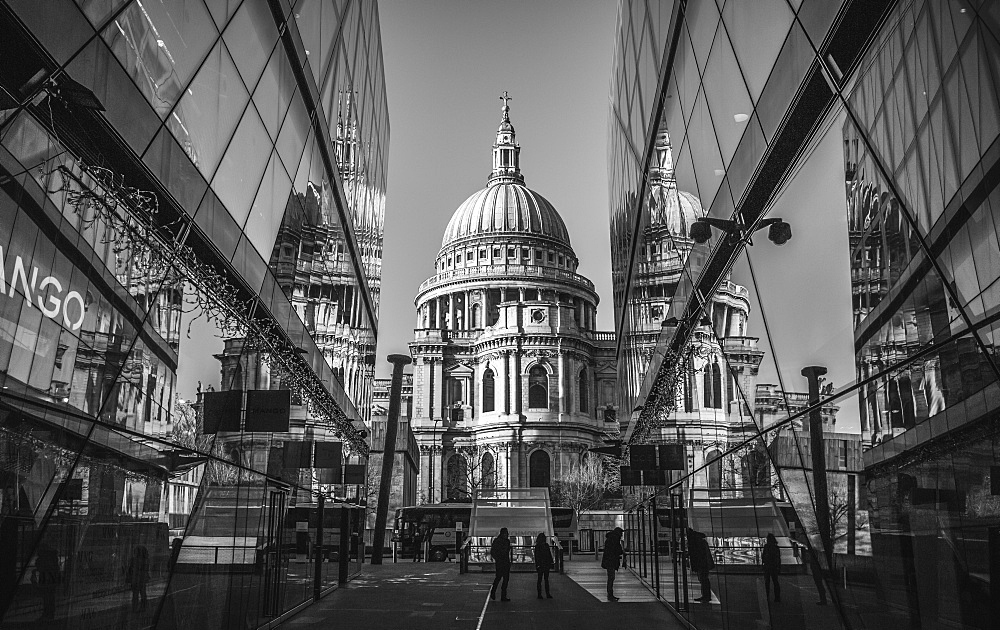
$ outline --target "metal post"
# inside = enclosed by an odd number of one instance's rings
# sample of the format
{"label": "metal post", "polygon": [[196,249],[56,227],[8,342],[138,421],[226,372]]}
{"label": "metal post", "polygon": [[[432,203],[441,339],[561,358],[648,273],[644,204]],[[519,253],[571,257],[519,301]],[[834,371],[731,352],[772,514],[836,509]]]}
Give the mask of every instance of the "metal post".
{"label": "metal post", "polygon": [[343,505],[340,508],[340,525],[339,550],[338,584],[343,585],[347,583],[349,575],[350,557],[350,508]]}
{"label": "metal post", "polygon": [[810,413],[809,426],[810,442],[817,522],[826,562],[828,568],[832,568],[832,546],[831,525],[825,454],[821,409],[818,405],[820,400],[819,385],[819,377],[827,373],[826,367],[816,366],[810,366],[802,369],[801,374],[808,379],[809,397],[809,406],[816,406]]}
{"label": "metal post", "polygon": [[373,537],[373,546],[371,560],[372,565],[382,565],[386,523],[391,487],[392,474],[400,411],[403,368],[412,362],[408,355],[393,354],[388,356],[388,361],[393,364],[393,369],[390,390],[390,396],[383,451],[382,467]]}
{"label": "metal post", "polygon": [[636,516],[638,521],[637,525],[639,542],[638,547],[638,573],[641,578],[646,578],[645,547],[645,510],[641,504],[637,510]]}
{"label": "metal post", "polygon": [[314,600],[318,601],[320,599],[322,580],[322,563],[324,554],[323,541],[324,532],[323,523],[323,515],[325,500],[324,496],[320,494],[317,501],[317,515],[316,540],[314,547],[314,553],[315,563],[314,572],[313,595]]}
{"label": "metal post", "polygon": [[656,506],[655,495],[651,500],[652,527],[653,549],[653,572],[654,586],[657,598],[660,598],[659,552],[658,527],[658,520]]}
{"label": "metal post", "polygon": [[673,570],[674,600],[675,607],[679,607],[680,600],[678,566],[680,557],[679,548],[679,543],[677,535],[677,520],[679,516],[676,505],[676,501],[677,495],[670,493],[670,508],[671,544],[670,551]]}
{"label": "metal post", "polygon": [[856,513],[857,509],[856,492],[857,478],[855,474],[848,474],[848,478],[847,517],[848,521],[847,526],[847,553],[854,556],[856,552]]}

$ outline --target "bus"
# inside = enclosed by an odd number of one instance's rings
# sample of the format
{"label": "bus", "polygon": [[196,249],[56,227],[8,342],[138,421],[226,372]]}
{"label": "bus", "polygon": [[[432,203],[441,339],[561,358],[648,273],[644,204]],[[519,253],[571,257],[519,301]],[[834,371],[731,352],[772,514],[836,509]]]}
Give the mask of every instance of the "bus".
{"label": "bus", "polygon": [[[455,528],[457,523],[462,523],[464,531],[468,532],[471,517],[472,505],[468,503],[442,503],[400,508],[396,510],[392,539],[401,557],[413,557],[418,547],[417,538],[426,536],[427,531],[431,533],[429,556],[427,560],[437,562],[446,561],[455,555]],[[553,530],[559,541],[570,544],[578,537],[576,515],[572,508],[560,507],[551,507]]]}

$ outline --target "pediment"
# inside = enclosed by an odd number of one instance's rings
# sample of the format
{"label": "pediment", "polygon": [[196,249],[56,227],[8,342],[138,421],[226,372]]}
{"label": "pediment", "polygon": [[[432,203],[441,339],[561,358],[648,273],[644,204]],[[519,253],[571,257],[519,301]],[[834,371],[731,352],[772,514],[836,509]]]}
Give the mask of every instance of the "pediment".
{"label": "pediment", "polygon": [[474,374],[474,370],[469,364],[462,363],[444,367],[444,373],[450,376],[470,376]]}

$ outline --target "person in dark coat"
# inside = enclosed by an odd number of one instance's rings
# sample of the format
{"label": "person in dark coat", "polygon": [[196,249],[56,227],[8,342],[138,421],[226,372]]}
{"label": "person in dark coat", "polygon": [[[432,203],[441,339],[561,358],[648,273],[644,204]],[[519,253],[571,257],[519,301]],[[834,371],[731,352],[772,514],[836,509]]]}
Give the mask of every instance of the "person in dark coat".
{"label": "person in dark coat", "polygon": [[542,532],[537,536],[533,552],[537,575],[537,598],[542,599],[542,585],[544,577],[545,595],[547,598],[551,598],[549,582],[549,575],[554,563],[553,557],[548,542],[546,534]]}
{"label": "person in dark coat", "polygon": [[510,601],[507,594],[513,557],[513,552],[507,528],[503,527],[493,540],[490,549],[490,554],[495,564],[495,576],[489,597],[495,601],[497,587],[502,581],[501,590],[501,601]]}
{"label": "person in dark coat", "polygon": [[769,533],[761,555],[763,567],[765,584],[766,597],[770,600],[771,585],[773,582],[776,603],[780,602],[780,585],[778,579],[778,575],[780,571],[781,563],[780,551],[775,537],[773,533]]}
{"label": "person in dark coat", "polygon": [[823,571],[817,554],[815,549],[809,546],[802,546],[803,553],[808,564],[819,598],[817,605],[827,605],[827,599],[823,576]]}
{"label": "person in dark coat", "polygon": [[620,599],[614,595],[614,584],[616,572],[621,565],[621,561],[624,554],[624,550],[621,542],[624,534],[622,528],[618,527],[606,534],[605,546],[601,566],[607,571],[607,595],[609,601],[614,602]]}
{"label": "person in dark coat", "polygon": [[150,574],[148,549],[144,546],[140,545],[135,547],[126,572],[126,576],[129,583],[132,595],[132,610],[136,611],[147,608],[147,584]]}
{"label": "person in dark coat", "polygon": [[35,567],[38,574],[37,580],[42,596],[43,608],[40,620],[54,620],[56,604],[55,599],[57,590],[61,580],[58,550],[49,545],[47,541],[43,541],[40,545],[36,554]]}
{"label": "person in dark coat", "polygon": [[697,574],[701,586],[702,596],[695,601],[706,603],[711,601],[712,596],[710,578],[710,571],[716,565],[705,534],[692,529],[688,527],[688,548],[691,570]]}

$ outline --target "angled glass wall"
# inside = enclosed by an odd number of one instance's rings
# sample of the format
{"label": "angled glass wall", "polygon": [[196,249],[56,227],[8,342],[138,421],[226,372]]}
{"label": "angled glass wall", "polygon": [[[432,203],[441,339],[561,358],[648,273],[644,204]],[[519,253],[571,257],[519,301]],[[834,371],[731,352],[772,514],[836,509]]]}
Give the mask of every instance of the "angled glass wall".
{"label": "angled glass wall", "polygon": [[362,555],[367,431],[376,332],[388,130],[377,7],[374,2],[205,2],[201,0],[60,2],[0,2],[0,344],[0,623],[11,627],[248,628],[271,624],[357,572]]}
{"label": "angled glass wall", "polygon": [[641,448],[625,460],[621,483],[636,504],[630,522],[636,573],[676,612],[697,627],[989,628],[996,626],[1000,559],[1000,514],[995,510],[997,418],[996,281],[1000,274],[996,220],[1000,29],[993,3],[971,2],[803,2],[670,2],[621,3],[609,139],[613,276],[619,344],[619,399],[622,436],[630,450],[642,444],[678,445],[684,457],[668,470],[638,471]]}

